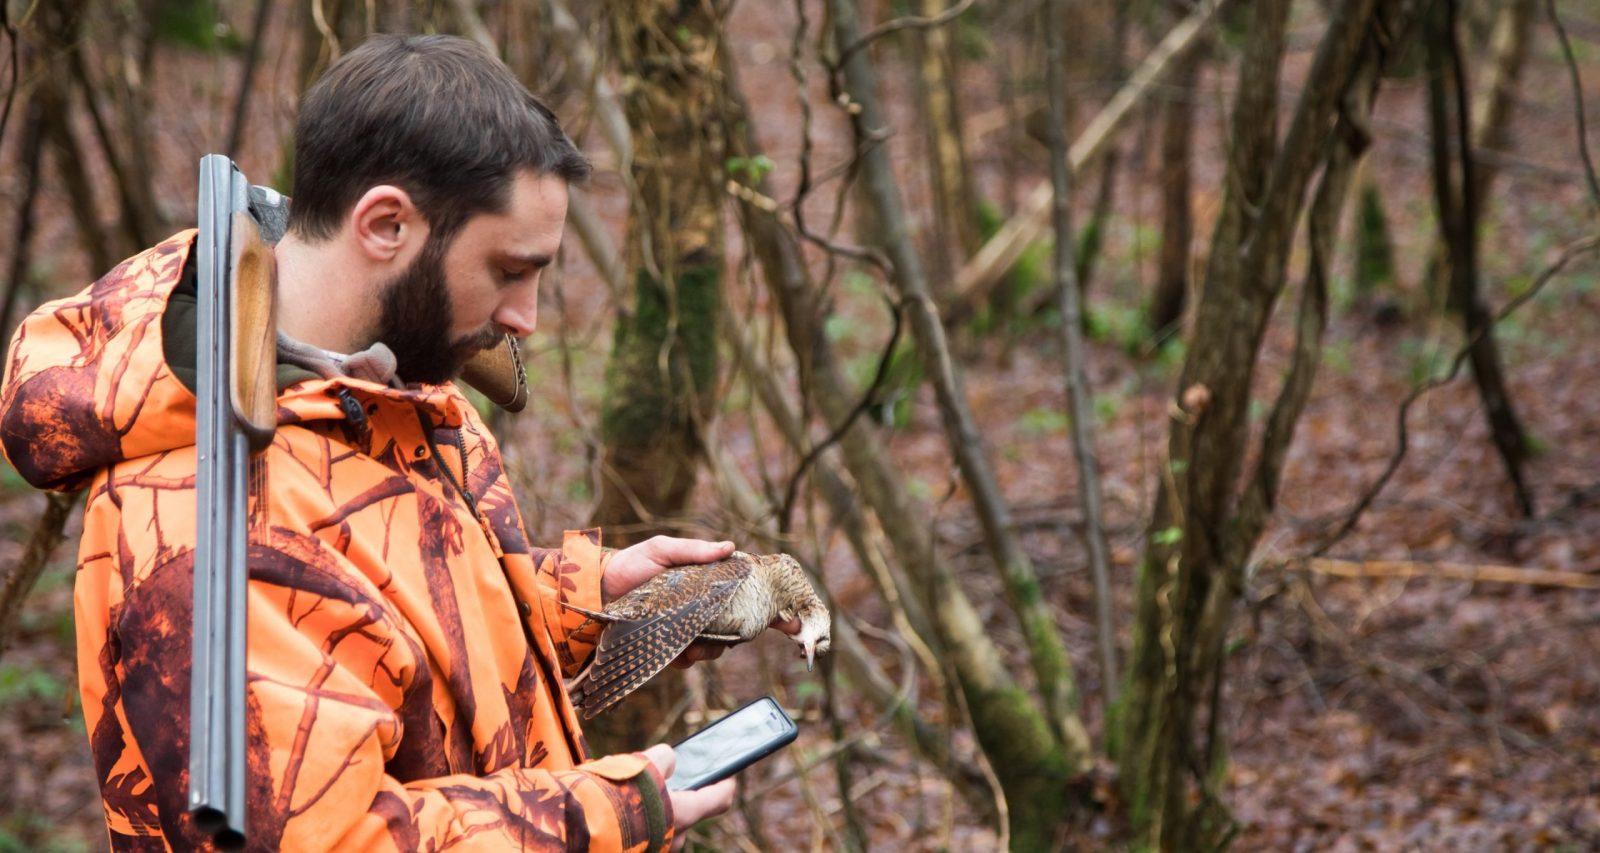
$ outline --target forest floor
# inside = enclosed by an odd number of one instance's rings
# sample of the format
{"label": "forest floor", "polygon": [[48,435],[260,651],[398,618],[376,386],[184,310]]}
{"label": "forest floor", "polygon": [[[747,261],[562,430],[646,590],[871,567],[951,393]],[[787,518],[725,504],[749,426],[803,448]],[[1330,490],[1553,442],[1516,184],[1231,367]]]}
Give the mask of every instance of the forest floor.
{"label": "forest floor", "polygon": [[[1236,616],[1219,727],[1230,762],[1222,795],[1233,808],[1242,850],[1600,848],[1600,590],[1419,578],[1342,579],[1307,572],[1298,562],[1340,519],[1392,454],[1398,406],[1420,379],[1441,372],[1461,339],[1448,324],[1425,319],[1417,292],[1433,229],[1419,80],[1397,80],[1380,100],[1371,175],[1381,188],[1401,260],[1394,292],[1359,298],[1349,291],[1348,259],[1341,257],[1322,367],[1288,461],[1275,520],[1252,559],[1247,600]],[[1600,264],[1576,263],[1498,329],[1515,404],[1538,449],[1528,468],[1539,514],[1520,519],[1466,372],[1414,405],[1404,464],[1333,557],[1516,566],[1600,574]],[[1182,349],[1152,346],[1136,321],[1153,279],[1160,238],[1153,121],[1125,135],[1119,193],[1089,296],[1093,330],[1090,363],[1122,648],[1126,655],[1134,570],[1164,453],[1168,406]],[[972,406],[1077,663],[1091,733],[1103,733],[1102,678],[1095,663],[1092,594],[1081,545],[1057,334],[1047,310],[1005,332],[957,333]],[[102,849],[106,839],[75,686],[71,568],[79,521],[75,517],[0,671],[0,849]],[[546,419],[507,421],[502,439],[535,541],[584,523],[592,495],[591,445],[613,309],[580,253],[572,250],[530,351],[534,393],[551,402]],[[1513,125],[1515,167],[1504,170],[1492,199],[1484,254],[1484,295],[1496,307],[1524,288],[1557,248],[1592,227],[1574,155],[1569,91],[1551,41],[1541,32]],[[712,699],[745,700],[764,687],[806,713],[800,743],[744,775],[749,804],[712,837],[727,850],[833,846],[813,817],[844,808],[829,761],[833,741],[821,712],[827,696],[780,641],[767,637],[690,679]],[[992,848],[995,825],[922,765],[870,704],[843,685],[836,702],[854,779],[848,798],[878,849]],[[1022,646],[949,455],[932,396],[923,388],[880,429],[1003,649]],[[757,124],[780,186],[793,186],[800,135],[787,59],[794,18],[743,7],[733,25],[745,91],[780,94],[756,99]],[[888,331],[872,281],[846,274],[834,285],[839,313],[828,332],[864,380]],[[757,482],[785,483],[794,463],[734,382],[717,433]],[[887,621],[847,549],[825,523],[804,529],[841,607],[868,625]],[[1203,253],[1218,195],[1219,110],[1229,86],[1226,74],[1206,78],[1197,149],[1197,250]],[[44,503],[6,467],[0,502],[0,565],[14,565]],[[47,200],[40,263],[61,274],[51,297],[74,291],[84,279],[62,199]],[[991,197],[999,197],[1003,158],[1018,157],[1024,190],[1045,177],[1043,150],[973,140],[974,168]],[[925,156],[920,133],[904,130],[892,140],[916,227],[928,225]],[[848,157],[844,128],[816,72],[811,82],[818,170]],[[1257,369],[1257,400],[1270,401],[1291,342],[1283,321],[1299,291],[1291,285]],[[1106,785],[1077,845],[1094,847],[1116,830],[1120,812]],[[195,138],[180,126],[165,157],[179,208]],[[915,128],[915,103],[903,74],[887,74],[897,128]],[[976,116],[1000,109],[988,71],[973,71],[967,108]],[[269,174],[277,149],[266,130],[238,159],[251,174]],[[739,278],[728,304],[754,319],[766,314],[765,295]],[[621,239],[626,202],[602,180],[596,196]],[[944,721],[947,709],[924,677],[915,693],[929,719]],[[699,497],[710,536],[723,512],[709,483]],[[835,184],[814,198],[816,221],[826,221]],[[1286,94],[1304,69],[1305,49],[1292,56]],[[886,668],[902,676],[895,647],[880,643]],[[1600,80],[1600,63],[1586,63],[1586,80]],[[971,755],[971,739],[957,734],[957,751]],[[798,766],[819,763],[795,784]]]}

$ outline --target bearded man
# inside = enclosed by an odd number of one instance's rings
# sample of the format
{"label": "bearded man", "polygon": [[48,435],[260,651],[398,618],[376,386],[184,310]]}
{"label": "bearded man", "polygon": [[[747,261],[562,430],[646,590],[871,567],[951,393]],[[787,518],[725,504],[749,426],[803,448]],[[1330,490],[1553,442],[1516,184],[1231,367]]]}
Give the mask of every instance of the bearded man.
{"label": "bearded man", "polygon": [[[671,565],[711,562],[731,554],[733,544],[659,537],[619,552],[601,548],[598,531],[569,532],[557,549],[530,546],[494,438],[452,380],[476,351],[534,331],[538,283],[561,243],[569,188],[591,170],[549,111],[485,50],[458,38],[377,36],[337,60],[305,95],[297,122],[289,231],[275,247],[280,331],[295,354],[279,363],[276,437],[252,464],[265,485],[249,507],[247,839],[261,849],[495,848],[641,850],[680,844],[685,827],[730,806],[733,780],[693,792],[667,792],[671,747],[592,758],[563,684],[590,659],[597,636],[568,604],[594,611]],[[195,494],[195,231],[189,230],[127,260],[80,294],[43,305],[14,334],[0,392],[0,446],[17,470],[39,488],[88,490],[74,595],[80,690],[113,849],[203,846],[187,807]],[[716,654],[691,648],[680,664]]]}

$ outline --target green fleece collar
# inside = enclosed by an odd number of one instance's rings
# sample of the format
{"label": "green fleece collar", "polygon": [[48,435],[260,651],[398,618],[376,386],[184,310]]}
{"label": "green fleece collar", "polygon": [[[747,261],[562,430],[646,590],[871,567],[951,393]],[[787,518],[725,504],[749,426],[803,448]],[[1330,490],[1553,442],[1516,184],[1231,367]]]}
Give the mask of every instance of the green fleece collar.
{"label": "green fleece collar", "polygon": [[[195,253],[191,250],[182,270],[179,280],[169,297],[161,322],[164,358],[175,377],[193,394],[197,390],[197,324],[198,301],[197,278],[194,263]],[[296,365],[279,363],[276,372],[275,384],[279,392],[300,381],[319,378],[316,373]]]}

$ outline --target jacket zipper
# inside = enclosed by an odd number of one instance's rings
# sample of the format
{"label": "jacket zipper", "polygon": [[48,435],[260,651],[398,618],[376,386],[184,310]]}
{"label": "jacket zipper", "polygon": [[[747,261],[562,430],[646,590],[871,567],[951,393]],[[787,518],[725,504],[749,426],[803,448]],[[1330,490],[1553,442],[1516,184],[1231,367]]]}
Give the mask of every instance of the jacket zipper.
{"label": "jacket zipper", "polygon": [[424,413],[419,410],[418,415],[424,437],[435,463],[442,471],[446,480],[462,499],[474,516],[481,524],[484,520],[480,515],[475,501],[467,487],[469,472],[463,438],[459,426],[453,430],[453,443],[460,457],[462,470],[462,480],[458,483],[453,472],[445,462],[433,437],[433,430]]}

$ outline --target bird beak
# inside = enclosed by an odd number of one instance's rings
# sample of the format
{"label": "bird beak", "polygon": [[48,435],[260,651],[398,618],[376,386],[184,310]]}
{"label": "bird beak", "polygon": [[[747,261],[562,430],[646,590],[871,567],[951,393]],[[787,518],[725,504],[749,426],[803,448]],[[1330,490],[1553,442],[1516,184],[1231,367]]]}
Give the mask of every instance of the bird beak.
{"label": "bird beak", "polygon": [[814,667],[815,643],[809,641],[804,644],[804,650],[807,663],[808,672],[813,671]]}

